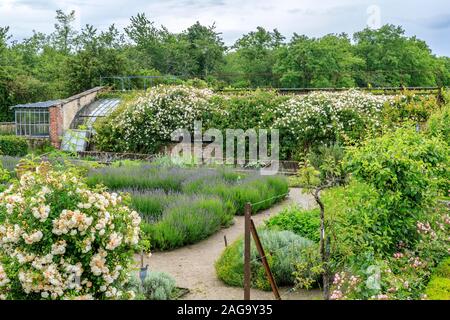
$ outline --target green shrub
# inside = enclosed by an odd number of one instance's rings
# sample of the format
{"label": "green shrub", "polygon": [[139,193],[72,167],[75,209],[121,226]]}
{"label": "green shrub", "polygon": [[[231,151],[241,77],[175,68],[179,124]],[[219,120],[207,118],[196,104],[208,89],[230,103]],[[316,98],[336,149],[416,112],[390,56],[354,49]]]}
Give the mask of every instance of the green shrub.
{"label": "green shrub", "polygon": [[[398,237],[394,238],[388,235],[386,230],[390,225],[383,220],[384,216],[390,213],[389,209],[381,207],[379,195],[374,187],[364,183],[352,180],[349,185],[328,190],[322,196],[326,211],[326,219],[327,233],[331,238],[331,260],[329,266],[333,273],[337,274],[333,296],[338,299],[421,299],[432,268],[444,257],[448,256],[447,248],[450,223],[448,219],[448,209],[441,205],[424,209],[416,215],[416,220],[412,223],[417,227],[408,234],[409,238]],[[380,269],[381,274],[381,289],[370,288],[365,284],[373,277],[373,271]]]}
{"label": "green shrub", "polygon": [[[215,179],[198,179],[185,184],[182,190],[187,193],[197,193],[213,195],[217,195],[225,201],[229,201],[234,205],[236,214],[243,215],[246,202],[255,204],[252,208],[254,213],[261,211],[270,207],[274,204],[282,200],[289,190],[287,178],[279,176],[260,176],[256,174],[244,178],[236,183],[232,183]],[[267,199],[269,201],[262,201]]]}
{"label": "green shrub", "polygon": [[123,289],[127,291],[132,290],[135,294],[135,300],[170,300],[172,297],[176,288],[176,283],[174,278],[168,274],[161,272],[154,272],[150,271],[142,284],[141,281],[138,277],[134,276],[130,277],[129,281]]}
{"label": "green shrub", "polygon": [[131,193],[131,203],[133,208],[140,213],[143,220],[142,228],[145,238],[149,240],[154,247],[162,250],[171,249],[196,242],[205,238],[230,223],[234,214],[243,214],[246,202],[256,203],[253,208],[254,212],[265,209],[284,198],[288,191],[287,180],[283,177],[262,176],[255,174],[243,174],[223,169],[174,167],[157,165],[137,165],[133,165],[94,169],[89,172],[87,181],[91,185],[103,184],[111,189]]}
{"label": "green shrub", "polygon": [[368,140],[362,147],[352,149],[349,153],[347,159],[347,166],[356,178],[373,188],[377,196],[375,205],[369,210],[365,210],[366,217],[373,220],[371,226],[367,225],[367,235],[378,235],[383,239],[384,245],[379,249],[393,251],[397,242],[401,240],[409,244],[417,239],[416,224],[426,208],[433,204],[438,192],[448,174],[449,166],[449,150],[447,145],[437,138],[428,138],[424,135],[416,133],[414,129],[402,128],[378,138]]}
{"label": "green shrub", "polygon": [[149,191],[145,192],[141,191],[137,191],[131,192],[131,207],[140,213],[143,220],[149,223],[159,221],[164,211],[173,201],[181,199],[182,195],[170,193],[168,194],[161,190],[156,190],[154,191]]}
{"label": "green shrub", "polygon": [[7,169],[10,173],[13,173],[15,169],[17,164],[19,163],[20,159],[19,157],[1,156],[0,154],[0,161],[3,167],[3,168]]}
{"label": "green shrub", "polygon": [[16,157],[20,157],[25,156],[28,152],[28,146],[27,141],[25,138],[16,136],[12,136],[8,135],[9,136],[0,136],[0,154],[2,155]]}
{"label": "green shrub", "polygon": [[282,104],[288,100],[290,96],[281,95],[273,91],[255,90],[257,91],[248,91],[238,94],[215,94],[211,100],[214,111],[210,120],[208,123],[210,127],[219,129],[238,128],[245,130],[252,128],[256,129],[261,128],[265,129],[270,127],[273,123],[275,115],[275,110]]}
{"label": "green shrub", "polygon": [[435,137],[439,137],[443,140],[450,146],[450,104],[448,104],[441,109],[437,111],[432,114],[428,122],[428,131],[430,135]]}
{"label": "green shrub", "polygon": [[450,258],[447,258],[442,261],[434,271],[430,281],[427,286],[425,293],[430,300],[450,300]]}
{"label": "green shrub", "polygon": [[320,212],[318,209],[310,210],[304,210],[298,207],[293,207],[285,209],[265,222],[269,229],[277,230],[275,229],[291,231],[301,236],[316,242],[319,242],[320,238]]}
{"label": "green shrub", "polygon": [[450,300],[450,278],[437,277],[433,277],[430,281],[427,287],[426,292],[427,298],[431,300]]}
{"label": "green shrub", "polygon": [[[289,231],[282,231],[262,230],[259,233],[268,261],[277,284],[281,286],[286,285],[294,285],[295,281],[294,271],[296,271],[295,266],[304,260],[303,254],[303,250],[309,248],[315,244],[311,241],[301,237]],[[219,278],[228,285],[242,287],[244,275],[243,256],[243,240],[239,239],[231,245],[227,247],[218,260],[215,265],[217,274]],[[265,290],[270,290],[270,285],[266,277],[263,266],[259,260],[256,248],[252,244],[251,257],[252,287]]]}
{"label": "green shrub", "polygon": [[103,184],[113,190],[133,189],[140,190],[162,189],[167,192],[170,191],[181,191],[181,183],[185,180],[189,173],[188,171],[183,170],[176,168],[163,168],[156,166],[144,165],[142,166],[134,166],[112,167],[96,169],[89,172],[87,181],[89,185]]}
{"label": "green shrub", "polygon": [[445,259],[438,265],[433,274],[439,277],[450,278],[450,258],[446,258],[448,259]]}
{"label": "green shrub", "polygon": [[152,247],[164,250],[170,249],[197,242],[209,236],[232,221],[233,213],[230,207],[217,198],[197,196],[189,199],[184,198],[165,209],[159,221],[154,224],[148,224],[144,223],[143,228],[144,233],[146,233],[150,239]]}
{"label": "green shrub", "polygon": [[160,272],[149,272],[143,284],[143,288],[144,294],[148,300],[169,300],[174,291],[176,282],[172,277],[167,274]]}
{"label": "green shrub", "polygon": [[383,109],[383,115],[385,123],[392,126],[410,121],[417,123],[422,123],[426,122],[432,113],[438,108],[438,104],[436,95],[421,95],[411,92],[406,91],[396,97],[392,100],[386,103]]}

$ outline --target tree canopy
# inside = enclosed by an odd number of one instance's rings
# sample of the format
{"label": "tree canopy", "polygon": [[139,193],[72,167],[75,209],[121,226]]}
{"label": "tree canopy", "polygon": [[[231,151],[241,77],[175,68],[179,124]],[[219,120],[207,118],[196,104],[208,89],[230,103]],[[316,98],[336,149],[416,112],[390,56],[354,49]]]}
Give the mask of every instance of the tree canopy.
{"label": "tree canopy", "polygon": [[10,120],[12,115],[7,108],[14,104],[62,98],[100,84],[100,77],[131,75],[171,75],[183,80],[195,78],[202,79],[216,87],[294,87],[415,86],[448,86],[450,82],[450,57],[436,57],[425,42],[415,37],[408,37],[400,26],[386,25],[377,30],[365,29],[351,36],[344,34],[331,34],[316,38],[295,34],[289,40],[276,29],[271,31],[261,27],[240,37],[232,46],[227,47],[215,25],[205,26],[197,22],[182,32],[173,33],[163,26],[158,26],[142,12],[131,18],[129,24],[121,31],[113,24],[104,31],[87,24],[80,31],[74,28],[75,13],[58,10],[55,17],[54,31],[50,35],[34,31],[30,37],[19,41],[13,41],[9,27],[0,25],[0,121]]}

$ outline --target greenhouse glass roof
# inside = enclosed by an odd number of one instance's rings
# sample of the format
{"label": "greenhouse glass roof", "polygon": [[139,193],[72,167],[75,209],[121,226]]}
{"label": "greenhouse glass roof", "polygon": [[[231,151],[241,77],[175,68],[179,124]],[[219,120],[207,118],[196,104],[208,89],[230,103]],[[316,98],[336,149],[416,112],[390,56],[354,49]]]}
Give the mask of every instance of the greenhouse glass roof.
{"label": "greenhouse glass roof", "polygon": [[11,107],[11,109],[20,108],[48,108],[52,106],[54,106],[60,103],[61,100],[49,100],[51,101],[39,102],[34,103],[22,104],[16,105]]}

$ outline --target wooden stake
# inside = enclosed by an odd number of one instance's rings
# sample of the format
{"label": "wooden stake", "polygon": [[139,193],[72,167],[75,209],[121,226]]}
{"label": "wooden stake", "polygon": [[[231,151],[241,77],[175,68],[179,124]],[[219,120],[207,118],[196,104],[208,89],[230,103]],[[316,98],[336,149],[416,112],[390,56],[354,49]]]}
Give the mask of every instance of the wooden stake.
{"label": "wooden stake", "polygon": [[246,203],[245,208],[245,222],[244,245],[244,300],[250,300],[251,271],[250,261],[251,253],[251,214],[252,208],[250,203]]}
{"label": "wooden stake", "polygon": [[271,287],[276,300],[281,300],[281,297],[275,280],[272,273],[265,254],[264,249],[262,245],[259,237],[254,223],[252,219],[251,222],[251,232],[260,256],[261,256],[262,263],[264,268]]}

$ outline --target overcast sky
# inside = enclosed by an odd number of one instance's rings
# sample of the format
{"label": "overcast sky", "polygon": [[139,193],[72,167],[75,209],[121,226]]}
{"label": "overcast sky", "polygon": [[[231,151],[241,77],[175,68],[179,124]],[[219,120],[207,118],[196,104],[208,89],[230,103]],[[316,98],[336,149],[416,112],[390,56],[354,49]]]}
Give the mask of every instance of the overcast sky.
{"label": "overcast sky", "polygon": [[260,26],[270,29],[276,28],[289,38],[294,32],[311,36],[320,36],[325,34],[345,32],[349,34],[362,29],[368,25],[375,27],[380,24],[390,23],[403,26],[409,35],[416,35],[427,42],[436,54],[450,56],[450,0],[368,0],[198,0],[81,0],[0,0],[0,26],[9,25],[14,38],[19,40],[32,34],[32,30],[47,32],[52,32],[56,9],[77,10],[77,28],[89,23],[100,29],[104,29],[113,23],[120,27],[126,27],[131,16],[144,11],[147,16],[157,24],[166,26],[170,31],[177,32],[185,29],[197,21],[207,25],[215,23],[227,44],[232,44],[238,37]]}

